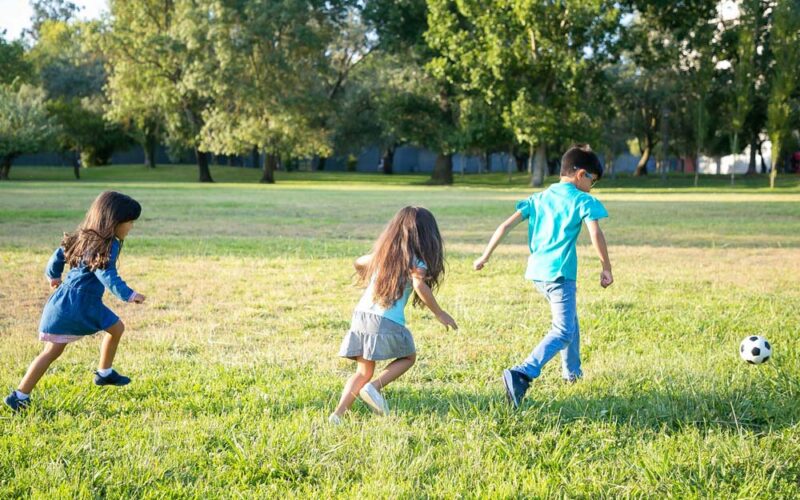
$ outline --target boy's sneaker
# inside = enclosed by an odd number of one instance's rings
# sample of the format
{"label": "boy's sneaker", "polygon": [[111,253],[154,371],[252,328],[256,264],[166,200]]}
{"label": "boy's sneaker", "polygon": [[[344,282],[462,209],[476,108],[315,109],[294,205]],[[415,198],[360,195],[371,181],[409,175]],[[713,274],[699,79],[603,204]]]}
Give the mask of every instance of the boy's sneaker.
{"label": "boy's sneaker", "polygon": [[120,374],[113,369],[110,374],[104,377],[100,375],[97,371],[95,371],[94,384],[100,386],[106,386],[110,385],[117,386],[123,386],[129,384],[132,380],[128,377],[124,376]]}
{"label": "boy's sneaker", "polygon": [[333,412],[328,418],[329,425],[330,424],[334,426],[337,426],[341,425],[341,418]]}
{"label": "boy's sneaker", "polygon": [[27,408],[30,402],[30,398],[21,399],[16,395],[16,391],[12,390],[10,394],[4,399],[5,404],[13,411],[16,412],[23,410]]}
{"label": "boy's sneaker", "polygon": [[529,387],[530,383],[530,379],[526,375],[511,369],[505,369],[503,372],[503,382],[505,387],[507,399],[510,402],[514,409],[518,408],[521,401]]}
{"label": "boy's sneaker", "polygon": [[359,395],[364,402],[377,414],[385,416],[389,415],[389,406],[385,399],[375,387],[370,383],[368,383],[360,390]]}

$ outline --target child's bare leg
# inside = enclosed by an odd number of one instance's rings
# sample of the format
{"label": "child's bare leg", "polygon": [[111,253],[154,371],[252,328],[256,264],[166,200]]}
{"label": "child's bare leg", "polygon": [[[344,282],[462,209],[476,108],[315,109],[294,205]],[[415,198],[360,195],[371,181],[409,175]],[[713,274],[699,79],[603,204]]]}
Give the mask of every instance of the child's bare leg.
{"label": "child's bare leg", "polygon": [[381,390],[387,385],[398,378],[414,365],[416,358],[416,354],[405,357],[396,359],[388,365],[372,383],[373,386],[379,390]]}
{"label": "child's bare leg", "polygon": [[349,378],[345,385],[338,405],[334,413],[340,417],[351,407],[357,397],[359,392],[364,385],[370,381],[374,373],[375,362],[364,359],[361,357],[356,358],[357,364],[357,368],[356,373]]}
{"label": "child's bare leg", "polygon": [[35,387],[38,382],[45,373],[53,361],[55,361],[64,351],[66,344],[62,344],[49,342],[45,342],[45,346],[43,350],[34,360],[30,365],[25,375],[18,386],[18,390],[23,393],[29,394]]}
{"label": "child's bare leg", "polygon": [[106,328],[107,335],[105,335],[102,341],[100,352],[100,357],[98,367],[100,369],[106,369],[111,368],[115,357],[116,351],[125,328],[121,320],[116,323],[107,329]]}

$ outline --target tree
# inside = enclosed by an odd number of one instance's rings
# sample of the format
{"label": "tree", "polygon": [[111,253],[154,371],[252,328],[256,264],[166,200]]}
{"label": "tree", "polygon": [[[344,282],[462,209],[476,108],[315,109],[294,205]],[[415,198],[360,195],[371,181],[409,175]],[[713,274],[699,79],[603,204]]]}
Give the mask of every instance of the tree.
{"label": "tree", "polygon": [[20,83],[26,82],[30,82],[32,78],[32,69],[30,63],[24,58],[24,46],[21,40],[17,40],[10,42],[6,41],[4,36],[5,32],[0,32],[0,84],[10,84],[16,81]]}
{"label": "tree", "polygon": [[511,0],[487,4],[475,1],[431,0],[430,4],[429,29],[425,39],[441,54],[430,63],[434,75],[455,85],[465,95],[479,94],[501,117],[516,141],[529,147],[535,157],[531,181],[534,186],[542,185],[547,159],[547,144],[561,142],[565,137],[584,138],[587,131],[595,136],[599,123],[594,112],[600,93],[591,87],[602,80],[600,73],[601,64],[613,53],[608,49],[613,41],[619,14],[613,2],[600,1],[562,2],[535,2],[527,0]]}
{"label": "tree", "polygon": [[76,15],[82,8],[73,2],[66,0],[29,0],[33,13],[30,19],[31,23],[31,28],[24,30],[24,34],[36,41],[40,38],[42,26],[47,22],[54,21],[66,24],[74,20]]}
{"label": "tree", "polygon": [[767,128],[772,145],[770,183],[771,188],[775,188],[775,182],[781,159],[782,149],[789,132],[792,116],[797,117],[800,112],[800,97],[797,92],[800,88],[800,20],[800,3],[796,0],[778,0],[773,14],[772,47],[774,61],[771,71],[771,92],[769,98]]}
{"label": "tree", "polygon": [[[261,182],[273,184],[275,168],[281,156],[306,156],[331,153],[326,123],[330,112],[333,96],[346,78],[344,73],[332,74],[331,60],[338,60],[332,47],[337,29],[346,12],[339,4],[317,0],[288,0],[279,4],[254,0],[237,3],[209,1],[210,7],[215,13],[208,41],[216,66],[207,95],[212,104],[205,115],[207,122],[201,133],[203,147],[218,153],[229,154],[245,151],[254,145],[264,152],[264,167]],[[347,72],[348,62],[336,70]]]}
{"label": "tree", "polygon": [[129,141],[119,125],[104,119],[105,99],[102,92],[106,79],[103,56],[92,47],[90,41],[100,27],[97,22],[76,22],[68,23],[58,20],[45,20],[37,28],[37,44],[26,54],[36,71],[36,77],[46,91],[49,99],[47,107],[59,125],[56,143],[61,151],[70,153],[76,178],[79,178],[79,166],[107,165],[114,150],[128,145]]}
{"label": "tree", "polygon": [[[756,69],[756,50],[760,29],[759,25],[764,21],[764,6],[762,0],[745,0],[739,6],[740,12],[735,21],[735,29],[736,39],[734,53],[731,59],[732,77],[731,81],[732,99],[729,104],[727,113],[730,119],[730,135],[731,153],[735,158],[740,152],[739,138],[744,131],[747,119],[753,109],[754,91],[754,85],[757,80]],[[735,160],[731,170],[731,185],[735,179]]]}
{"label": "tree", "polygon": [[108,59],[109,79],[107,94],[111,102],[111,116],[129,118],[141,128],[150,123],[163,121],[164,131],[170,143],[194,150],[200,182],[213,182],[209,167],[207,151],[201,144],[207,114],[213,105],[209,91],[213,84],[214,58],[208,43],[212,15],[205,3],[189,0],[111,0],[109,28],[102,40],[103,50]]}
{"label": "tree", "polygon": [[[430,23],[435,22],[434,14],[424,0],[377,0],[367,3],[364,16],[378,37],[376,50],[380,57],[390,57],[396,68],[392,89],[395,95],[383,100],[382,110],[394,113],[394,119],[384,113],[387,136],[399,138],[403,142],[410,142],[438,152],[430,183],[439,184],[449,184],[453,183],[452,168],[452,155],[463,141],[459,136],[459,103],[461,98],[456,87],[436,71],[432,63],[439,53],[426,32]],[[391,144],[399,144],[390,142],[387,151],[393,151]]]}
{"label": "tree", "polygon": [[[74,159],[80,158],[80,165],[87,166],[96,166],[108,164],[114,151],[128,145],[128,139],[118,124],[108,122],[104,117],[103,110],[104,102],[101,96],[92,97],[49,100],[47,107],[49,112],[55,119],[59,125],[59,131],[56,135],[56,143],[62,151],[70,151],[75,154]],[[78,163],[74,162],[75,174],[79,179]]]}
{"label": "tree", "polygon": [[36,152],[46,145],[54,133],[54,127],[45,107],[46,96],[44,90],[27,85],[23,85],[16,89],[9,85],[2,84],[0,88],[0,180],[8,180],[11,167],[15,158],[22,154]]}
{"label": "tree", "polygon": [[145,163],[149,168],[156,168],[156,149],[162,137],[164,116],[156,101],[148,95],[150,90],[147,86],[147,80],[141,78],[135,62],[126,58],[114,58],[112,45],[107,43],[110,37],[104,37],[99,40],[103,51],[109,50],[107,57],[115,62],[115,66],[109,68],[109,79],[105,89],[109,102],[106,111],[107,118],[111,120],[122,124],[127,133],[143,148]]}
{"label": "tree", "polygon": [[[641,156],[634,175],[647,175],[647,163],[667,128],[677,131],[678,143],[683,139],[686,145],[696,142],[697,137],[692,138],[691,129],[686,130],[687,114],[691,108],[701,113],[711,77],[710,42],[714,27],[710,23],[714,17],[718,1],[712,0],[686,0],[676,1],[654,0],[629,0],[622,2],[622,9],[630,16],[630,21],[622,31],[622,73],[626,81],[616,94],[618,108],[630,110],[630,131],[636,136]],[[693,120],[705,129],[707,122],[704,116],[700,116],[700,121]],[[664,144],[663,151],[669,152],[670,144]],[[686,100],[695,95],[694,105]],[[664,123],[664,116],[668,116],[671,123]]]}
{"label": "tree", "polygon": [[[369,36],[369,28],[363,19],[363,5],[358,3],[352,6],[346,4],[341,14],[335,11],[336,15],[331,19],[335,34],[331,40],[325,54],[325,65],[320,75],[328,101],[328,113],[322,116],[323,122],[316,125],[330,131],[333,151],[356,154],[353,142],[342,142],[348,134],[354,139],[351,134],[362,124],[367,122],[362,115],[352,115],[353,107],[358,107],[363,94],[358,87],[366,83],[355,78],[358,68],[370,60],[370,55],[376,46],[374,38]],[[317,168],[322,171],[325,165],[326,157],[320,156]],[[363,130],[366,137],[371,135],[368,130]],[[356,138],[355,143],[363,142]]]}

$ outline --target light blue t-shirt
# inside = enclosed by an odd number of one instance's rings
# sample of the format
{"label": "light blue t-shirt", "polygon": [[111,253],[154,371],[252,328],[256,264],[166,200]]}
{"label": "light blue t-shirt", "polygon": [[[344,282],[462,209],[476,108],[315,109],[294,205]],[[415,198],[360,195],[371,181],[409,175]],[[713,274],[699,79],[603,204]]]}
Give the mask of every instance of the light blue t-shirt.
{"label": "light blue t-shirt", "polygon": [[[374,302],[373,295],[375,278],[373,277],[355,309],[357,311],[373,313],[384,317],[401,325],[405,326],[405,321],[404,310],[413,289],[410,277],[404,290],[402,297],[392,304],[389,308],[385,308]],[[416,267],[427,270],[427,267],[424,262],[418,259],[416,263]]]}
{"label": "light blue t-shirt", "polygon": [[577,280],[577,257],[576,244],[584,219],[597,220],[609,216],[602,203],[589,194],[579,190],[573,183],[563,182],[551,185],[548,189],[516,203],[516,209],[521,212],[523,219],[528,219],[528,238],[530,253],[525,278],[529,280],[544,281],[555,281],[559,278]]}

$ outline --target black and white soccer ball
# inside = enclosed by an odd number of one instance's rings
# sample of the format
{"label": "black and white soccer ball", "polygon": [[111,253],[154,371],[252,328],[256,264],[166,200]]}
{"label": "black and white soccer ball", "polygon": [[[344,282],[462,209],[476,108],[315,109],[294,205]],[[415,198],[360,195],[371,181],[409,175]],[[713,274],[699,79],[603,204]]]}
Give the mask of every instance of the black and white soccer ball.
{"label": "black and white soccer ball", "polygon": [[770,359],[772,352],[772,348],[767,339],[761,336],[748,336],[740,343],[740,355],[743,360],[750,364],[760,364],[766,362]]}

